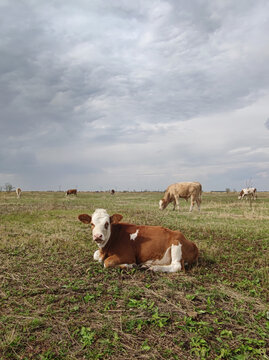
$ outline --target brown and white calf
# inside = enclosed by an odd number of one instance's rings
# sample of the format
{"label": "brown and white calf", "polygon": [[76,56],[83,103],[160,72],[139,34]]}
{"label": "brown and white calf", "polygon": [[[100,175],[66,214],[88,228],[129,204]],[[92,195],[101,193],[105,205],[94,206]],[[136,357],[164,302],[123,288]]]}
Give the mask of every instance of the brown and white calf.
{"label": "brown and white calf", "polygon": [[66,191],[66,195],[73,195],[71,194],[76,195],[77,195],[77,189],[70,189]]}
{"label": "brown and white calf", "polygon": [[202,185],[198,182],[180,182],[170,185],[166,190],[164,196],[159,202],[159,209],[164,210],[170,202],[173,202],[173,210],[175,210],[176,204],[179,211],[179,198],[183,198],[187,201],[191,197],[191,203],[189,211],[191,212],[196,201],[199,212],[200,210],[202,190]]}
{"label": "brown and white calf", "polygon": [[256,192],[257,192],[256,188],[246,188],[242,189],[240,193],[239,194],[238,200],[239,199],[243,199],[244,197],[248,197],[253,199],[255,200],[257,199],[257,195]]}
{"label": "brown and white calf", "polygon": [[16,188],[16,192],[17,198],[20,198],[22,192],[21,188]]}
{"label": "brown and white calf", "polygon": [[184,270],[184,263],[192,264],[198,260],[198,250],[196,245],[192,242],[186,239],[180,231],[175,231],[159,226],[150,226],[121,223],[122,215],[116,214],[110,216],[105,209],[96,209],[92,216],[85,214],[78,215],[79,220],[86,224],[91,224],[93,239],[99,248],[94,254],[94,259],[104,263],[105,268],[112,267],[131,268],[136,265],[141,265],[154,271],[173,272]]}

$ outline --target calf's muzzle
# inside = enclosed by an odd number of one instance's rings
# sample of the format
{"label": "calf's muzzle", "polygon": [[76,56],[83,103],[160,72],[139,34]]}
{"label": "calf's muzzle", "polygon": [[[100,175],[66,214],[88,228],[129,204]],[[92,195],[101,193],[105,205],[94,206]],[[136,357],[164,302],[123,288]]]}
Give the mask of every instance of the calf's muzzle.
{"label": "calf's muzzle", "polygon": [[97,242],[98,243],[102,242],[103,240],[103,235],[101,234],[94,234],[93,236],[93,240]]}

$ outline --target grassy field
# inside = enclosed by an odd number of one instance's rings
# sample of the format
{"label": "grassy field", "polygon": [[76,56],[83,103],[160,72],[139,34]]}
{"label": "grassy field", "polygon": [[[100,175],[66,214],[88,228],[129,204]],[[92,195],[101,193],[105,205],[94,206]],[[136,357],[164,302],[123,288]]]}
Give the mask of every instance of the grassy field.
{"label": "grassy field", "polygon": [[[259,193],[257,202],[237,201],[237,195],[232,193],[204,193],[201,214],[196,209],[191,213],[187,212],[190,204],[181,200],[181,212],[172,211],[171,204],[163,213],[157,209],[161,193],[117,193],[113,196],[107,193],[79,193],[77,197],[66,198],[63,193],[43,192],[25,192],[19,200],[14,194],[1,192],[0,200],[0,359],[38,359],[42,360],[115,359],[268,359],[269,318],[268,295],[269,193]],[[187,238],[195,242],[200,250],[199,264],[189,269],[185,273],[165,274],[136,269],[129,271],[114,269],[105,269],[98,263],[93,261],[93,253],[96,247],[91,238],[90,229],[76,219],[78,215],[86,212],[90,214],[98,207],[106,208],[110,214],[121,213],[126,221],[139,224],[158,225],[181,230]]]}

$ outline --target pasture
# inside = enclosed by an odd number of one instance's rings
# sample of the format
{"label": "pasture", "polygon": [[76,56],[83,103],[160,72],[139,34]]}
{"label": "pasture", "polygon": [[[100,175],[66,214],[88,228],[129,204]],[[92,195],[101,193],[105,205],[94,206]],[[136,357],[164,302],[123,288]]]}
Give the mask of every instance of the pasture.
{"label": "pasture", "polygon": [[[162,212],[158,208],[158,202],[164,193],[117,193],[113,196],[108,193],[78,193],[77,197],[65,197],[63,192],[23,192],[19,200],[14,193],[2,193],[0,200],[0,360],[29,359],[52,360],[103,359],[268,359],[269,318],[268,295],[269,193],[258,193],[258,199],[251,203],[247,200],[239,201],[235,193],[203,193],[200,213],[194,208],[193,213],[188,212],[189,204],[180,199],[181,212],[172,211],[172,205]],[[90,228],[78,221],[77,216],[82,213],[91,213],[98,207],[106,208],[110,214],[121,213],[124,221],[140,224],[159,225],[175,230],[181,230],[187,238],[195,242],[200,250],[199,264],[188,269],[185,273],[165,274],[136,269],[129,270],[105,269],[92,259],[96,247],[91,238]]]}

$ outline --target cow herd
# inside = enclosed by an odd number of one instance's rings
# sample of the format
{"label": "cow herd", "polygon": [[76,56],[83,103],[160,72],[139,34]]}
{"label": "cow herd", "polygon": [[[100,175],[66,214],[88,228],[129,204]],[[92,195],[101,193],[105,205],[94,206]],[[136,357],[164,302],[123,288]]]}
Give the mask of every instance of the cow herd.
{"label": "cow herd", "polygon": [[[199,252],[196,244],[186,239],[184,235],[179,231],[175,231],[159,226],[138,225],[134,224],[121,222],[123,216],[120,214],[114,214],[110,216],[105,209],[96,209],[92,215],[84,214],[79,214],[78,219],[83,223],[91,226],[93,240],[98,247],[94,254],[93,259],[103,264],[105,268],[114,267],[118,267],[128,269],[138,266],[154,271],[165,272],[176,272],[181,270],[185,270],[185,264],[191,265],[197,263]],[[199,182],[182,182],[168,186],[163,197],[159,202],[159,209],[164,210],[169,203],[173,203],[173,210],[179,209],[179,198],[183,198],[187,201],[190,197],[191,203],[189,211],[191,212],[196,202],[199,212],[201,203],[202,187]],[[246,196],[251,196],[256,199],[256,189],[243,189],[240,193],[240,199]]]}
{"label": "cow herd", "polygon": [[[196,202],[199,212],[200,210],[202,190],[202,185],[198,182],[180,182],[173,184],[169,185],[165,192],[164,196],[159,202],[159,209],[164,210],[169,203],[173,203],[173,211],[176,207],[179,211],[179,199],[182,198],[186,200],[187,202],[190,197],[191,203],[189,211],[191,212]],[[257,192],[256,188],[252,187],[253,188],[245,188],[240,191],[238,198],[239,199],[247,198],[255,200],[257,199]],[[65,191],[65,196],[73,195],[77,196],[77,189],[69,189]],[[21,197],[22,192],[21,188],[17,187],[15,191],[18,199]],[[115,195],[115,190],[113,189],[109,191],[111,195]]]}
{"label": "cow herd", "polygon": [[[120,214],[114,214],[110,216],[105,209],[96,209],[92,215],[84,214],[79,214],[78,219],[83,223],[91,226],[93,239],[98,247],[94,254],[94,259],[104,264],[104,268],[117,267],[128,269],[137,266],[154,271],[167,272],[176,272],[185,269],[185,263],[190,264],[197,263],[199,251],[196,244],[186,239],[184,235],[179,231],[175,231],[159,226],[136,225],[134,224],[121,222],[123,216]],[[159,202],[159,209],[163,210],[167,207],[169,203],[173,203],[173,210],[179,209],[179,199],[182,198],[191,202],[189,211],[192,212],[195,203],[200,211],[202,188],[200,182],[181,182],[170,185],[166,190],[163,197]],[[247,188],[241,190],[238,199],[248,198],[253,199],[257,199],[256,188]],[[68,189],[65,194],[66,196],[77,195],[77,189]],[[17,198],[21,197],[22,190],[17,187],[16,192]],[[110,192],[113,196],[116,192],[112,190]]]}

